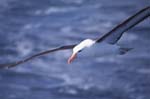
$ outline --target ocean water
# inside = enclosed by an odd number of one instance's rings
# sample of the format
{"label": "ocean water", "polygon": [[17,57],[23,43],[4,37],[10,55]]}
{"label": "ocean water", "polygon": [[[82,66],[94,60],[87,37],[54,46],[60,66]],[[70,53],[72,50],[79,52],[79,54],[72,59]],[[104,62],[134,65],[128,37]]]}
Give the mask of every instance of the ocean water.
{"label": "ocean water", "polygon": [[[0,99],[149,99],[150,97],[150,31],[150,19],[146,19],[135,27],[124,34],[117,44],[133,48],[134,49],[122,56],[118,55],[101,56],[98,51],[105,51],[99,48],[92,49],[89,53],[79,54],[78,58],[70,65],[67,64],[67,60],[71,53],[71,50],[61,51],[54,53],[48,54],[16,67],[9,69],[0,69]],[[121,22],[140,10],[150,4],[149,0],[0,0],[0,63],[14,62],[34,54],[38,52],[42,51],[63,45],[71,44],[75,44],[87,38],[96,38],[109,31]]]}

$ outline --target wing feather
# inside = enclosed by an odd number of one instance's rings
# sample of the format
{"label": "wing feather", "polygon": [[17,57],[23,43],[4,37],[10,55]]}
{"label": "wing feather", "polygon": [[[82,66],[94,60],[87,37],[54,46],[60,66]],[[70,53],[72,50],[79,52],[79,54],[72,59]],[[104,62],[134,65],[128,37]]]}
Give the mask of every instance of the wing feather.
{"label": "wing feather", "polygon": [[120,39],[123,34],[124,33],[128,30],[135,26],[135,25],[139,23],[150,16],[150,6],[147,7],[141,10],[135,14],[124,21],[120,24],[118,25],[109,32],[103,35],[98,39],[97,38],[97,42],[105,41],[110,44],[114,44],[118,42],[117,41]]}
{"label": "wing feather", "polygon": [[15,62],[3,64],[0,64],[0,68],[9,68],[14,67],[18,65],[22,64],[31,60],[43,55],[54,52],[62,50],[72,49],[75,45],[76,47],[76,44],[72,45],[67,45],[56,48],[44,51],[31,56],[22,60]]}

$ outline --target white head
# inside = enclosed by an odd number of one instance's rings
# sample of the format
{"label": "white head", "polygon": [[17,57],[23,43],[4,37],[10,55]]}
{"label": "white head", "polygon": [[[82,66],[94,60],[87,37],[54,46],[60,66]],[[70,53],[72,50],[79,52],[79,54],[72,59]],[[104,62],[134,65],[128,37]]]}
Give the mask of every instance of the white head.
{"label": "white head", "polygon": [[73,52],[69,59],[68,60],[68,64],[70,64],[76,57],[78,52],[82,51],[85,47],[86,48],[90,47],[94,44],[95,44],[96,41],[89,39],[85,39],[87,40],[84,40],[73,48]]}

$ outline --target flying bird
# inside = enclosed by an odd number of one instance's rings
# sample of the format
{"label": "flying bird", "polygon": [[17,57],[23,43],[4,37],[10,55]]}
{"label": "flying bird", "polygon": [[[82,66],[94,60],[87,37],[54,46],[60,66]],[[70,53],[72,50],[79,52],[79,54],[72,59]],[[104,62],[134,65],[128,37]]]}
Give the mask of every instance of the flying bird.
{"label": "flying bird", "polygon": [[[31,60],[37,57],[50,53],[62,50],[66,50],[71,49],[73,50],[72,54],[68,60],[68,64],[70,64],[76,57],[78,53],[87,48],[91,47],[97,43],[98,43],[103,46],[105,46],[105,45],[109,47],[109,46],[116,49],[117,51],[118,49],[119,54],[124,54],[130,50],[132,49],[130,48],[123,48],[119,46],[116,44],[123,34],[124,33],[135,26],[136,25],[141,22],[145,19],[149,17],[150,15],[150,6],[147,7],[143,9],[138,12],[121,23],[114,28],[112,30],[96,39],[86,39],[82,41],[78,44],[67,45],[59,47],[45,51],[38,53],[27,58],[16,62],[8,63],[4,64],[0,64],[0,68],[9,68],[14,67],[20,64],[22,64]],[[112,50],[114,49],[109,49]]]}

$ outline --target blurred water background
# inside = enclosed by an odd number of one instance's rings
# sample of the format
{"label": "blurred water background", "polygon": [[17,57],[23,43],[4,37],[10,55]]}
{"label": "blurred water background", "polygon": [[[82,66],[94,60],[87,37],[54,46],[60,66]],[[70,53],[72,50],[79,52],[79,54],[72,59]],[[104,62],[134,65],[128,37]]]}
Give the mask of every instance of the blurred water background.
{"label": "blurred water background", "polygon": [[[129,31],[125,33],[119,42],[120,45],[135,48],[125,55],[121,56],[116,55],[110,56],[99,56],[100,47],[88,53],[78,55],[78,58],[70,65],[67,64],[67,60],[72,51],[70,50],[57,52],[40,57],[27,63],[11,69],[6,69],[0,70],[0,99],[149,99],[150,97],[150,28],[149,19],[147,19]],[[127,18],[150,4],[150,0],[0,0],[0,63],[12,62],[29,56],[41,51],[56,47],[62,45],[78,43],[84,39],[89,38],[96,38],[109,31],[118,24]]]}

